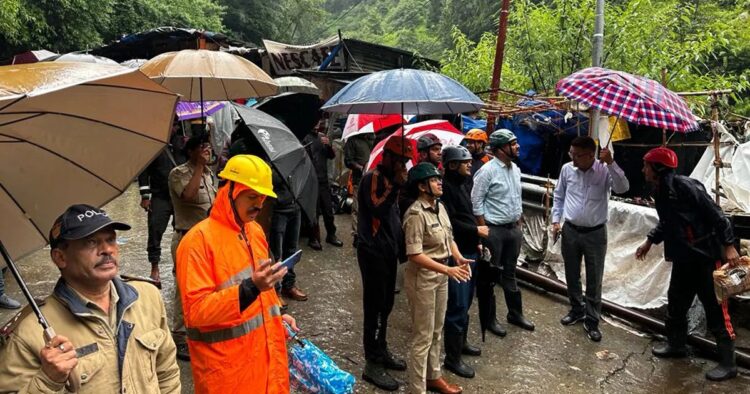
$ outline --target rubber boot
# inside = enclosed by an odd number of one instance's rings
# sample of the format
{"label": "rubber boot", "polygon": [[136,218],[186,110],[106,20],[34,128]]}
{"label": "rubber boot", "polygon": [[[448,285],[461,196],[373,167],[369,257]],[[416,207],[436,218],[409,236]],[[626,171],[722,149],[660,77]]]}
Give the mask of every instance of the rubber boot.
{"label": "rubber boot", "polygon": [[392,378],[381,364],[367,360],[362,376],[363,380],[370,383],[383,390],[390,391],[398,390],[399,386],[398,382],[393,377]]}
{"label": "rubber boot", "polygon": [[716,367],[705,374],[706,379],[713,381],[722,381],[731,379],[737,376],[737,368],[735,356],[735,345],[734,341],[728,338],[717,340],[717,348],[719,359],[719,363]]}
{"label": "rubber boot", "polygon": [[321,233],[319,224],[314,224],[311,228],[311,232],[308,244],[309,247],[317,251],[322,250],[321,239]]}
{"label": "rubber boot", "polygon": [[667,327],[667,335],[668,339],[667,342],[658,344],[652,347],[652,354],[657,357],[662,358],[682,358],[687,357],[688,354],[686,345],[687,339],[687,333],[685,332],[678,333],[670,332],[668,324]]}
{"label": "rubber boot", "polygon": [[467,339],[467,334],[469,333],[465,330],[462,336],[463,336],[463,340],[462,349],[461,351],[463,355],[476,356],[480,356],[481,354],[481,348],[478,347],[470,344]]}
{"label": "rubber boot", "polygon": [[464,363],[461,356],[464,338],[463,334],[450,334],[446,332],[444,334],[444,340],[446,356],[444,362],[444,367],[449,371],[463,378],[473,378],[475,374],[474,370],[468,365]]}
{"label": "rubber boot", "polygon": [[520,290],[512,291],[504,290],[505,297],[508,310],[507,319],[508,323],[512,324],[529,331],[534,331],[535,325],[524,317],[522,310],[522,296]]}

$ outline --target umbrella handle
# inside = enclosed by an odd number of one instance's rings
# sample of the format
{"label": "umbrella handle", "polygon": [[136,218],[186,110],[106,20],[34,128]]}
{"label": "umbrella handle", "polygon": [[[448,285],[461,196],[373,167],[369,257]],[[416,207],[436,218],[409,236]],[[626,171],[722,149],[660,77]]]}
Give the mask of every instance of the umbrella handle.
{"label": "umbrella handle", "polygon": [[[77,367],[74,367],[70,372],[65,387],[67,391],[72,393],[76,393],[80,390],[81,384],[80,378],[76,370]],[[49,343],[57,334],[52,327],[47,327],[43,332],[45,343]]]}

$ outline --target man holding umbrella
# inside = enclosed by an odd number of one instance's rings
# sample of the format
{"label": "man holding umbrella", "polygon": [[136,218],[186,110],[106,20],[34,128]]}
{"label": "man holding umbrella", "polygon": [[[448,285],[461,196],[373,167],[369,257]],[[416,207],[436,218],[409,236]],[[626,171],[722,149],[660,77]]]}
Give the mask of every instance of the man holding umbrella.
{"label": "man holding umbrella", "polygon": [[11,335],[8,343],[0,349],[0,392],[62,392],[72,373],[76,373],[83,384],[79,392],[92,394],[122,392],[147,393],[180,393],[181,387],[179,370],[175,357],[175,345],[169,333],[165,307],[159,291],[154,286],[141,282],[126,283],[117,276],[120,260],[115,230],[129,230],[131,226],[111,220],[105,211],[86,205],[80,204],[69,207],[55,222],[49,234],[50,256],[62,275],[52,294],[41,309],[49,324],[67,336],[57,335],[45,344],[42,328],[33,315],[24,316]]}
{"label": "man holding umbrella", "polygon": [[[607,236],[608,204],[611,191],[624,194],[629,188],[629,183],[623,171],[614,161],[611,152],[606,148],[601,150],[599,161],[595,158],[596,144],[590,136],[579,136],[572,141],[569,153],[572,161],[563,165],[554,194],[554,203],[552,214],[553,237],[556,239],[561,229],[560,221],[564,219],[562,230],[562,251],[571,310],[560,322],[567,326],[584,320],[583,329],[592,341],[599,342],[602,337],[598,327],[601,313],[601,291],[607,245]],[[584,299],[581,287],[581,258],[584,258],[586,277],[586,295]]]}
{"label": "man holding umbrella", "polygon": [[[501,269],[498,282],[502,285],[508,310],[507,321],[528,331],[534,331],[535,325],[525,318],[522,311],[522,296],[517,284],[515,275],[517,260],[520,253],[522,238],[521,228],[522,206],[521,173],[519,168],[512,160],[517,159],[520,148],[515,135],[507,129],[500,129],[490,135],[489,142],[494,158],[480,169],[475,176],[471,197],[473,208],[478,224],[489,226],[489,234],[485,244],[490,249],[492,257],[489,265],[496,270]],[[478,284],[477,290],[480,306],[484,304],[490,306],[490,330],[497,335],[504,336],[506,332],[500,328],[496,320],[494,289],[491,281],[488,286]],[[482,271],[480,266],[477,271]]]}
{"label": "man holding umbrella", "polygon": [[398,261],[404,239],[397,198],[407,179],[406,163],[412,158],[413,150],[411,141],[397,136],[389,138],[385,144],[382,161],[375,170],[368,172],[363,176],[358,192],[360,207],[358,225],[358,239],[357,258],[363,282],[363,301],[364,323],[363,341],[366,363],[362,378],[382,389],[391,391],[398,390],[399,383],[385,371],[387,369],[406,371],[406,363],[392,355],[388,349],[386,338],[388,319],[393,307]]}

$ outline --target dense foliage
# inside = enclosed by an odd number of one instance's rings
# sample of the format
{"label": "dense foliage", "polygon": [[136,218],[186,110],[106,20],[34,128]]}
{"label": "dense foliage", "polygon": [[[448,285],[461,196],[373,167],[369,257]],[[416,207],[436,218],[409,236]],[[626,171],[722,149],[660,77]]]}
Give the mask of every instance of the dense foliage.
{"label": "dense foliage", "polygon": [[[421,55],[441,60],[444,71],[476,91],[487,90],[491,77],[500,0],[100,0],[1,0],[0,5],[0,59],[24,50],[43,48],[61,52],[90,48],[112,40],[124,34],[167,25],[205,29],[225,33],[258,45],[263,38],[290,43],[311,43],[341,32],[345,36],[416,51]],[[729,99],[735,111],[747,115],[750,111],[750,104],[744,97],[750,82],[750,0],[606,0],[604,66],[651,77],[678,91],[732,88],[738,93]],[[558,79],[590,64],[595,0],[512,0],[502,86],[515,91],[533,90],[550,93]]]}

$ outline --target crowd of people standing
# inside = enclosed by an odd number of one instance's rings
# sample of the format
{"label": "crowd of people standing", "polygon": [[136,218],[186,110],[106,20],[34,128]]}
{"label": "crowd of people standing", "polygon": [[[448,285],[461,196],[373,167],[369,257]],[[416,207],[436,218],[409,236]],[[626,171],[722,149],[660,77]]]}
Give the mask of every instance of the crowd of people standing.
{"label": "crowd of people standing", "polygon": [[[141,205],[148,213],[148,253],[152,281],[158,282],[162,235],[173,217],[172,257],[176,282],[174,318],[169,328],[163,300],[154,288],[141,282],[127,283],[118,277],[119,250],[115,232],[129,230],[129,225],[112,220],[104,210],[77,204],[61,214],[50,231],[51,259],[62,274],[44,310],[53,324],[68,333],[43,340],[40,327],[28,316],[19,321],[20,328],[0,350],[0,391],[57,392],[76,383],[90,392],[180,392],[178,358],[191,361],[196,393],[289,392],[286,338],[298,329],[295,319],[286,313],[281,296],[303,302],[308,296],[297,287],[295,273],[279,262],[296,251],[302,222],[300,212],[283,181],[252,148],[237,148],[218,174],[219,186],[214,186],[211,146],[205,133],[188,139],[181,149],[171,144],[140,177]],[[482,355],[481,349],[468,341],[470,307],[475,296],[490,309],[488,330],[500,338],[508,334],[497,318],[494,285],[502,287],[509,323],[531,332],[536,326],[523,313],[522,295],[514,276],[522,242],[523,214],[520,171],[515,162],[521,148],[513,132],[503,129],[488,135],[480,129],[467,132],[463,146],[446,146],[430,133],[416,141],[418,162],[406,169],[415,152],[410,140],[398,137],[386,140],[381,163],[370,171],[364,170],[373,140],[357,139],[344,147],[344,161],[351,172],[355,201],[354,244],[362,281],[364,381],[391,392],[401,386],[388,370],[408,371],[408,392],[460,393],[464,389],[445,378],[442,368],[467,379],[477,374],[462,358]],[[673,264],[668,300],[667,343],[653,347],[657,357],[686,357],[687,310],[696,294],[704,305],[710,331],[717,337],[720,364],[705,375],[713,381],[735,377],[734,334],[725,305],[716,301],[711,290],[711,271],[724,262],[735,265],[738,258],[731,226],[699,182],[675,174],[677,156],[668,148],[656,148],[644,156],[643,174],[654,187],[660,222],[634,254],[643,259],[653,244],[665,242],[665,255]],[[590,137],[577,137],[570,146],[571,162],[563,166],[554,195],[552,230],[555,237],[560,233],[571,309],[560,321],[568,327],[580,322],[589,340],[602,341],[599,325],[609,196],[627,191],[630,183],[607,149],[599,149]],[[310,247],[322,248],[317,216],[323,215],[327,243],[339,248],[328,186],[327,161],[335,156],[328,137],[315,130],[304,139],[319,176],[318,214],[310,224]],[[405,263],[404,284],[412,330],[408,353],[403,360],[388,347],[389,320],[394,304],[399,263]],[[276,198],[268,238],[257,219],[268,198]],[[582,259],[586,274],[586,293],[582,292],[580,279]],[[477,282],[478,274],[490,279]]]}

